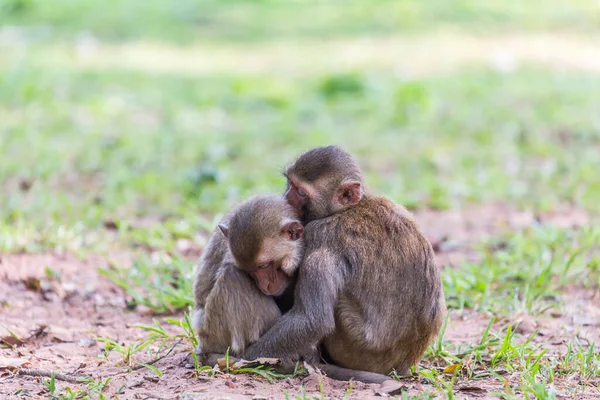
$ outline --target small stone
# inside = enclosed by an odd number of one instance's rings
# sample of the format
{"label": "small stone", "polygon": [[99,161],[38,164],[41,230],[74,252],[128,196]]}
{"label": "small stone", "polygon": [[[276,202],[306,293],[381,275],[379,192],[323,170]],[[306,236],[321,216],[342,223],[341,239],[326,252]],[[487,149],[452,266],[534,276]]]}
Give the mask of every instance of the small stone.
{"label": "small stone", "polygon": [[85,347],[91,347],[95,345],[96,345],[96,341],[93,340],[88,338],[83,338],[78,341],[78,343],[79,345]]}
{"label": "small stone", "polygon": [[225,381],[225,385],[230,388],[234,389],[238,386],[229,379]]}
{"label": "small stone", "polygon": [[529,317],[523,317],[523,318],[518,324],[515,330],[516,333],[523,335],[529,335],[535,332],[538,326],[537,322],[533,318]]}

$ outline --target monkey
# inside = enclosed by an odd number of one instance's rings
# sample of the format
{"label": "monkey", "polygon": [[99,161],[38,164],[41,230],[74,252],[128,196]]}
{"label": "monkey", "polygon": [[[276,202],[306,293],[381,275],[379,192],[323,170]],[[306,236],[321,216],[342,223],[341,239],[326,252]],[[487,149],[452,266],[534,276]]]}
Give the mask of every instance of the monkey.
{"label": "monkey", "polygon": [[[288,296],[292,298],[296,272],[303,254],[303,239],[304,229],[292,207],[279,195],[259,195],[242,202],[223,218],[213,233],[199,261],[193,285],[195,302],[192,319],[192,324],[199,341],[196,351],[202,362],[212,364],[229,349],[232,360],[241,356],[249,343],[254,342],[278,320],[285,309]],[[381,383],[392,380],[388,376],[362,371],[357,371],[316,363],[314,364],[333,379],[344,380],[354,379],[368,383]],[[319,359],[316,345],[301,356],[312,363]],[[295,370],[290,361],[277,370],[281,373],[291,373]],[[283,300],[284,305],[278,307],[278,300]]]}
{"label": "monkey", "polygon": [[291,360],[321,342],[324,354],[336,365],[346,368],[388,374],[394,369],[398,375],[406,376],[438,333],[445,317],[446,309],[441,279],[432,247],[409,212],[386,198],[372,195],[366,188],[361,170],[356,161],[339,146],[314,148],[304,153],[284,171],[287,181],[285,198],[297,212],[304,226],[304,256],[297,280],[292,308],[275,323],[260,339],[249,346],[244,358],[269,357]]}
{"label": "monkey", "polygon": [[194,294],[195,304],[192,321],[199,338],[198,353],[224,353],[229,348],[232,356],[241,355],[248,343],[257,340],[282,314],[277,302],[290,302],[283,297],[289,285],[293,289],[296,269],[302,254],[302,240],[303,229],[292,208],[279,196],[265,195],[251,198],[240,204],[223,218],[209,240],[200,258],[194,280]]}

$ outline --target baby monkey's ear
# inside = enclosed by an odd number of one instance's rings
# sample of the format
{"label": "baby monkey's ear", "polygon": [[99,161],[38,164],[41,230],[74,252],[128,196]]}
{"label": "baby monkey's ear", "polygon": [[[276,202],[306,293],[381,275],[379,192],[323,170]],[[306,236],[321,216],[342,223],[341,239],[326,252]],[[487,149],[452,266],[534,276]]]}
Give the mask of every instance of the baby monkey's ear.
{"label": "baby monkey's ear", "polygon": [[219,224],[218,226],[225,238],[228,238],[228,234],[229,230],[228,226],[227,226],[224,224]]}
{"label": "baby monkey's ear", "polygon": [[304,229],[302,225],[299,221],[291,221],[284,224],[281,229],[281,234],[289,240],[294,240],[292,241],[299,240],[303,235]]}

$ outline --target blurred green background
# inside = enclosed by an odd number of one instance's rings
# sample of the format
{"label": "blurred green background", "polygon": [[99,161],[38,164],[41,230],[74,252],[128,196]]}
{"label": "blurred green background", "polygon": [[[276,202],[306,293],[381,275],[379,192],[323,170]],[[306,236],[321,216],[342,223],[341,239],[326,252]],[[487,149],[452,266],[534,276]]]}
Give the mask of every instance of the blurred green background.
{"label": "blurred green background", "polygon": [[341,144],[358,157],[372,189],[412,208],[468,208],[469,204],[495,201],[546,212],[566,203],[596,213],[600,199],[600,7],[595,0],[524,2],[440,1],[315,1],[87,0],[0,0],[0,249],[8,251],[55,249],[106,249],[109,243],[134,244],[171,251],[179,238],[202,242],[195,233],[212,229],[212,219],[248,194],[284,190],[280,169],[306,148],[333,143]]}
{"label": "blurred green background", "polygon": [[[501,392],[500,398],[555,399],[554,383],[578,397],[579,390],[596,390],[600,367],[596,328],[584,329],[578,321],[594,320],[600,283],[599,217],[600,191],[600,3],[596,0],[559,1],[395,0],[310,1],[232,0],[0,0],[0,252],[52,252],[101,257],[100,272],[121,286],[130,310],[180,316],[193,303],[191,285],[194,262],[220,215],[246,196],[263,192],[283,192],[285,183],[280,170],[305,149],[339,143],[359,159],[371,189],[415,210],[438,251],[447,303],[451,311],[448,328],[426,353],[418,374],[452,399],[453,385],[485,380]],[[511,328],[524,315],[554,320],[537,339]],[[60,271],[63,260],[56,256],[45,271]],[[446,365],[457,373],[444,374]]]}

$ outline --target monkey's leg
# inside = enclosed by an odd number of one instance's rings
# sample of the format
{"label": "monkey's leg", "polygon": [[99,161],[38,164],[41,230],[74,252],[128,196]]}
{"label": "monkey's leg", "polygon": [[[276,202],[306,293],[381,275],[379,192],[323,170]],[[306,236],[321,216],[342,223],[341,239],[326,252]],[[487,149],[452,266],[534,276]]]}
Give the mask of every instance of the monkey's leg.
{"label": "monkey's leg", "polygon": [[[192,326],[197,335],[197,336],[201,336],[203,330],[204,320],[204,308],[197,307],[193,310],[192,315]],[[200,355],[202,351],[201,346],[201,340],[199,340],[198,344],[194,350],[197,355]]]}

